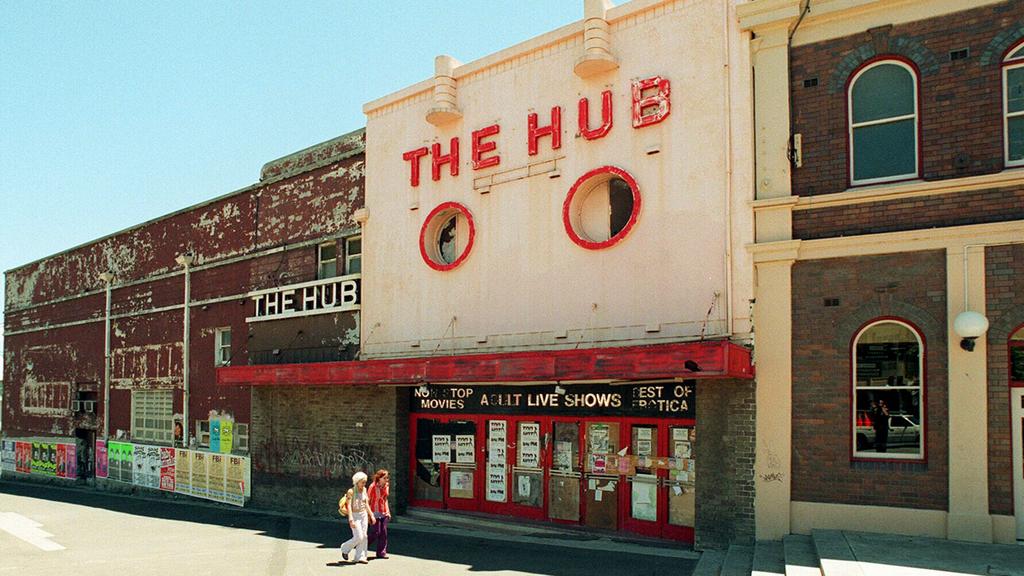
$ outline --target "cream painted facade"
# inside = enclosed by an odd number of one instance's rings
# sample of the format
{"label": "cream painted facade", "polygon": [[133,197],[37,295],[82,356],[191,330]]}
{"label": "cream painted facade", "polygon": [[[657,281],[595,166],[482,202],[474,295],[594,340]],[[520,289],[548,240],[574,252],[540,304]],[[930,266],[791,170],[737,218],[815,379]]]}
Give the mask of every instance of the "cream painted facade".
{"label": "cream painted facade", "polygon": [[[609,9],[605,16],[610,52],[618,67],[580,78],[573,67],[585,54],[583,20],[464,65],[443,57],[438,63],[439,76],[367,104],[366,211],[363,218],[363,358],[627,345],[726,337],[751,338],[752,254],[744,248],[753,241],[750,51],[748,35],[740,32],[733,2],[717,0],[675,1],[635,0]],[[617,166],[635,177],[643,203],[636,224],[624,239],[607,249],[587,250],[571,241],[563,225],[563,201],[578,177],[601,166]],[[469,209],[475,225],[474,244],[465,261],[451,271],[437,271],[420,257],[419,236],[428,213],[443,202],[457,202]],[[671,82],[671,112],[662,122],[639,128],[632,127],[632,81],[658,76]],[[452,137],[460,139],[460,166],[456,177],[443,165],[439,182],[432,180],[430,155],[422,158],[419,187],[410,186],[410,165],[402,153],[437,143],[447,155]],[[577,129],[577,102],[589,98],[591,128],[600,124],[602,91],[613,96],[613,126],[605,138],[584,140]],[[527,155],[527,116],[536,111],[540,126],[550,125],[553,106],[562,107],[562,148],[553,151],[550,137],[540,137],[537,156]],[[471,162],[472,132],[498,123],[501,132],[486,140],[496,142],[500,165],[474,171]],[[459,244],[469,240],[462,228]]]}
{"label": "cream painted facade", "polygon": [[[790,120],[788,86],[789,38],[795,47],[864,32],[876,26],[905,23],[991,4],[985,0],[817,0],[797,27],[805,0],[755,0],[738,8],[742,29],[755,33],[751,56],[756,78],[755,114],[757,198],[754,202],[756,243],[749,246],[757,271],[755,316],[758,332],[780,335],[769,345],[759,340],[757,352],[758,402],[755,511],[757,539],[777,539],[789,533],[808,533],[813,529],[849,529],[922,535],[986,542],[1013,542],[1024,511],[1017,509],[1018,518],[988,514],[988,478],[987,375],[985,338],[979,338],[973,353],[959,349],[952,321],[964,309],[985,311],[985,246],[1024,242],[1024,225],[1020,221],[804,241],[793,239],[792,221],[794,212],[825,204],[834,206],[934,194],[957,194],[985,186],[1024,185],[1024,176],[1014,171],[968,178],[864,187],[838,194],[803,198],[792,195],[790,163],[787,158]],[[792,357],[790,334],[792,330],[790,267],[797,261],[910,251],[945,249],[947,257],[949,420],[936,424],[949,427],[949,499],[947,512],[893,507],[856,506],[793,501],[790,491],[791,477],[780,483],[761,480],[770,472],[791,470]]]}

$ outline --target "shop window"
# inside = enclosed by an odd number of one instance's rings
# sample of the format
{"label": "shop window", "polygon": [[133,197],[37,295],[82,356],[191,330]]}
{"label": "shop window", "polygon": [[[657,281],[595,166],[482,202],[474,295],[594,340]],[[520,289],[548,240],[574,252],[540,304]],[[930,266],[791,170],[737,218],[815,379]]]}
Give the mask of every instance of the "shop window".
{"label": "shop window", "polygon": [[916,330],[906,323],[892,320],[882,320],[870,324],[859,332],[854,340],[853,351],[853,431],[854,453],[855,457],[907,459],[920,459],[924,457],[923,447],[924,429],[923,399],[924,384],[922,380],[924,351],[922,341]]}
{"label": "shop window", "polygon": [[908,65],[898,60],[884,60],[864,67],[851,79],[848,97],[849,107],[850,171],[852,184],[861,185],[916,178],[918,173],[918,89],[916,72]]}
{"label": "shop window", "polygon": [[475,231],[473,219],[467,208],[461,204],[453,202],[446,202],[435,208],[427,217],[421,230],[420,239],[421,255],[430,268],[440,271],[447,271],[456,268],[468,257],[474,241]]}
{"label": "shop window", "polygon": [[231,361],[231,328],[219,328],[215,330],[215,366],[229,366]]}
{"label": "shop window", "polygon": [[1015,332],[1011,337],[1009,350],[1010,372],[1010,380],[1012,386],[1017,386],[1024,387],[1024,326]]}
{"label": "shop window", "polygon": [[1004,126],[1004,137],[1005,159],[1006,166],[1024,166],[1024,41],[1014,49],[1010,51],[1003,64]]}
{"label": "shop window", "polygon": [[626,171],[610,166],[606,166],[589,172],[576,181],[570,190],[563,206],[563,216],[566,232],[575,243],[587,249],[599,249],[612,246],[627,235],[638,217],[641,200],[635,180]]}
{"label": "shop window", "polygon": [[132,390],[132,422],[131,435],[133,440],[142,441],[149,441],[161,444],[171,444],[173,439],[173,392],[169,390]]}
{"label": "shop window", "polygon": [[330,278],[337,275],[337,246],[335,242],[329,242],[318,245],[318,279]]}
{"label": "shop window", "polygon": [[345,243],[345,274],[354,274],[361,273],[361,236],[347,237]]}

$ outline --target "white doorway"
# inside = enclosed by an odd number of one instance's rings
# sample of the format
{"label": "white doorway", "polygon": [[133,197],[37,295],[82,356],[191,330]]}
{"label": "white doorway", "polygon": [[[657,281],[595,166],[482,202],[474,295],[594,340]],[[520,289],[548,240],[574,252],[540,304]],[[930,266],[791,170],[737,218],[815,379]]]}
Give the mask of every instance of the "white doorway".
{"label": "white doorway", "polygon": [[1012,428],[1013,464],[1014,507],[1016,518],[1016,537],[1019,543],[1024,541],[1024,388],[1016,387],[1010,389]]}

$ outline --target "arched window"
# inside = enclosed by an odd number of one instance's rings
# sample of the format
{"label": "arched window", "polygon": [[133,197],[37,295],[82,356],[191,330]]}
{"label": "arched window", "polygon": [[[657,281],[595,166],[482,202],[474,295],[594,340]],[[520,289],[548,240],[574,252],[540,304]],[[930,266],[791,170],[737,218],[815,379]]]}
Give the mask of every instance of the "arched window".
{"label": "arched window", "polygon": [[1003,64],[1004,126],[1004,136],[1005,162],[1006,166],[1019,166],[1024,165],[1024,41],[1008,53]]}
{"label": "arched window", "polygon": [[850,80],[848,98],[851,185],[861,185],[909,179],[918,177],[918,87],[916,74],[912,67],[899,60],[883,60],[869,65],[859,70]]}
{"label": "arched window", "polygon": [[894,320],[880,320],[869,324],[858,333],[853,342],[853,452],[855,457],[908,459],[922,459],[924,455],[923,443],[924,433],[924,388],[923,384],[924,348],[922,340],[916,329],[906,323]]}

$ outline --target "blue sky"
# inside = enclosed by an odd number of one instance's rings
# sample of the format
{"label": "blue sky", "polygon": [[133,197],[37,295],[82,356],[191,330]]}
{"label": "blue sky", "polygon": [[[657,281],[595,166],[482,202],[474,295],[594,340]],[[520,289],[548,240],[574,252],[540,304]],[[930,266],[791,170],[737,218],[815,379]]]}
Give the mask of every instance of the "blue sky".
{"label": "blue sky", "polygon": [[504,2],[349,1],[259,2],[8,2],[0,3],[0,270],[6,270],[255,182],[263,163],[364,126],[361,104],[433,75],[433,56],[446,52],[465,63],[581,18],[583,0],[516,0]]}

